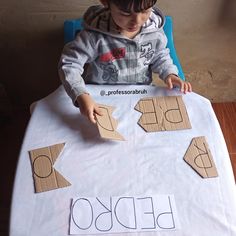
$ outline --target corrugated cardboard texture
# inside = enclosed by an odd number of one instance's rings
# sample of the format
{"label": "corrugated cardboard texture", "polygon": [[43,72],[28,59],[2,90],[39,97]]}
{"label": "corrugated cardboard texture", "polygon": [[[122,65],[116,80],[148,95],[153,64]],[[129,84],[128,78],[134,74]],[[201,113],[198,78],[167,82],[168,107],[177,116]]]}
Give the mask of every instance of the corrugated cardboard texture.
{"label": "corrugated cardboard texture", "polygon": [[110,106],[104,105],[99,105],[100,110],[101,110],[103,115],[102,116],[96,115],[97,122],[97,126],[100,134],[102,138],[117,140],[124,140],[123,136],[119,134],[116,130],[118,125],[117,121],[112,117],[112,112],[113,112],[115,108]]}
{"label": "corrugated cardboard texture", "polygon": [[219,176],[218,175],[217,171],[212,155],[205,137],[201,136],[202,137],[197,137],[193,138],[189,147],[184,157],[184,160],[200,175],[204,178],[215,177]]}
{"label": "corrugated cardboard texture", "polygon": [[142,115],[137,123],[147,132],[174,130],[187,129],[191,128],[191,126],[185,106],[181,96],[170,96],[168,97],[153,97],[141,99],[139,101],[135,107],[136,110],[141,112]]}
{"label": "corrugated cardboard texture", "polygon": [[32,167],[33,175],[35,186],[35,192],[42,192],[64,187],[71,185],[64,177],[53,168],[53,166],[62,150],[65,144],[61,143],[62,144],[57,144],[50,146],[37,149],[36,149],[29,151]]}

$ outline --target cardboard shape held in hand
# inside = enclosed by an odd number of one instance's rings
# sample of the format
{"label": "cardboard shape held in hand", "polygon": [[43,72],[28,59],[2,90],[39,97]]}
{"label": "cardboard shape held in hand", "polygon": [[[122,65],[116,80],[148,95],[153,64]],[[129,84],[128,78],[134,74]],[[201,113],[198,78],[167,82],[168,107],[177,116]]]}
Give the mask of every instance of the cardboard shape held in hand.
{"label": "cardboard shape held in hand", "polygon": [[99,109],[101,110],[102,114],[102,116],[98,115],[96,115],[97,122],[97,126],[101,137],[103,138],[117,140],[125,140],[122,135],[119,134],[116,130],[116,129],[118,125],[117,121],[112,117],[112,112],[113,112],[115,108],[110,106],[99,104]]}
{"label": "cardboard shape held in hand", "polygon": [[185,129],[190,129],[191,127],[186,108],[181,96],[167,96],[163,97],[152,97],[140,99],[138,103],[136,104],[135,109],[143,114],[137,123],[147,132],[165,131]]}
{"label": "cardboard shape held in hand", "polygon": [[66,143],[60,143],[62,144],[57,144],[50,146],[32,150],[29,151],[32,167],[33,176],[35,185],[35,192],[42,192],[51,190],[64,187],[71,185],[60,173],[53,168],[54,164],[65,144]]}
{"label": "cardboard shape held in hand", "polygon": [[184,160],[200,175],[204,178],[215,177],[219,176],[218,175],[216,167],[211,153],[207,142],[204,136],[200,136],[202,137],[197,137],[193,138],[189,147],[184,157]]}

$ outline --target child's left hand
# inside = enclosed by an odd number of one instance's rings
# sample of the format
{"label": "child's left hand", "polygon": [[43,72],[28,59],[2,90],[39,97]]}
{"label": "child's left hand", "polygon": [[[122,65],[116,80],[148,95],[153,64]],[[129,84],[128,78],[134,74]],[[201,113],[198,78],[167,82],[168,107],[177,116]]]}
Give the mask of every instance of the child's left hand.
{"label": "child's left hand", "polygon": [[180,91],[186,94],[188,92],[192,92],[192,87],[190,83],[182,80],[177,76],[173,74],[171,74],[166,78],[165,82],[167,85],[169,89],[173,89],[174,86],[178,86],[180,89]]}

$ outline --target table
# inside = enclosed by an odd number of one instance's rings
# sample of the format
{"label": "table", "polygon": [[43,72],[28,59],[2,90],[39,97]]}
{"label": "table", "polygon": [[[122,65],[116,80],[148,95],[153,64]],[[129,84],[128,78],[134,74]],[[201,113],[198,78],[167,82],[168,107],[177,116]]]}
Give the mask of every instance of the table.
{"label": "table", "polygon": [[[232,169],[226,145],[220,127],[210,103],[207,99],[193,92],[182,96],[193,129],[146,133],[137,123],[142,113],[133,109],[140,98],[154,96],[170,96],[181,95],[177,90],[169,90],[152,86],[121,86],[115,86],[87,85],[90,93],[98,103],[117,107],[112,114],[119,122],[117,130],[127,141],[113,141],[101,139],[96,126],[89,123],[87,119],[79,114],[79,109],[74,106],[62,87],[60,87],[48,96],[32,104],[32,114],[26,132],[19,157],[15,179],[11,210],[10,229],[10,236],[43,236],[50,235],[63,236],[68,235],[71,199],[80,196],[111,196],[155,194],[174,194],[181,230],[169,231],[140,233],[138,235],[185,236],[229,236],[236,235],[236,191]],[[62,153],[53,166],[70,182],[71,186],[41,193],[35,193],[30,160],[28,152],[30,150],[64,142],[66,143]],[[219,176],[215,178],[202,179],[183,159],[184,155],[193,137],[205,136],[207,140],[216,165]]]}

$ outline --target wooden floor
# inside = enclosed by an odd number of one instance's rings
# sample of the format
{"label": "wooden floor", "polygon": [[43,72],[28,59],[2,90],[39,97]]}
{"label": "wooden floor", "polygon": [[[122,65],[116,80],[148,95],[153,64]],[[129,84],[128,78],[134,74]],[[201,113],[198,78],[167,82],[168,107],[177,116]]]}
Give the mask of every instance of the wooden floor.
{"label": "wooden floor", "polygon": [[[8,231],[11,199],[14,179],[16,166],[20,148],[21,148],[21,143],[23,139],[25,130],[30,116],[28,111],[21,110],[14,112],[12,116],[8,117],[4,120],[1,119],[0,128],[1,142],[0,142],[2,166],[0,174],[1,193],[0,196],[0,236],[8,236]],[[221,126],[226,142],[230,156],[233,168],[235,178],[236,180],[236,103],[214,103],[213,106]]]}
{"label": "wooden floor", "polygon": [[212,105],[217,117],[224,135],[231,161],[234,173],[235,180],[236,182],[236,102],[231,102],[227,103],[213,103]]}

